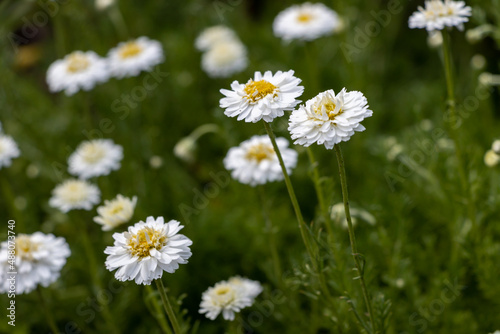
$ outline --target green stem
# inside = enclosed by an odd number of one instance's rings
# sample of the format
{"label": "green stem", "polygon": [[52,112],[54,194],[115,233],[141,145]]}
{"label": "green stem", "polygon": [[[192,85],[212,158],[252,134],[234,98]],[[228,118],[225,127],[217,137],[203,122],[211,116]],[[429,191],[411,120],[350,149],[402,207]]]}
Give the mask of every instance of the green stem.
{"label": "green stem", "polygon": [[151,298],[153,307],[155,312],[154,316],[157,320],[163,332],[167,334],[172,334],[172,332],[168,325],[164,312],[161,310],[161,306],[159,304],[154,291],[150,284],[145,286],[148,296]]}
{"label": "green stem", "polygon": [[371,302],[369,297],[364,278],[364,268],[362,268],[360,261],[360,255],[358,252],[356,240],[351,217],[350,212],[348,194],[347,182],[345,170],[345,166],[340,146],[337,143],[334,147],[338,163],[340,177],[341,183],[344,206],[346,218],[348,225],[348,231],[351,247],[352,253],[355,263],[357,272],[359,273],[358,279],[359,279],[362,291],[372,327],[373,332],[377,333]]}
{"label": "green stem", "polygon": [[10,213],[16,222],[16,228],[17,230],[25,232],[24,219],[22,219],[20,210],[16,207],[15,202],[15,197],[8,179],[7,180],[6,170],[0,172],[0,181],[3,194],[6,203],[7,203]]}
{"label": "green stem", "polygon": [[172,325],[175,334],[181,334],[181,330],[169,300],[164,286],[162,281],[161,278],[155,280],[158,289],[166,312]]}
{"label": "green stem", "polygon": [[115,28],[119,36],[122,40],[126,40],[129,39],[129,35],[126,23],[120,10],[117,4],[113,4],[111,8],[108,9],[108,11],[111,21]]}
{"label": "green stem", "polygon": [[315,189],[320,207],[321,213],[323,216],[324,222],[331,236],[333,236],[333,231],[331,230],[329,210],[322,190],[319,172],[318,167],[318,163],[315,159],[314,154],[311,148],[307,146],[307,151],[310,163],[312,168],[313,174],[313,180]]}
{"label": "green stem", "polygon": [[49,308],[48,305],[45,300],[40,286],[38,286],[37,289],[37,293],[42,307],[45,313],[46,319],[51,330],[54,334],[58,334],[60,332],[59,331],[53,318]]}

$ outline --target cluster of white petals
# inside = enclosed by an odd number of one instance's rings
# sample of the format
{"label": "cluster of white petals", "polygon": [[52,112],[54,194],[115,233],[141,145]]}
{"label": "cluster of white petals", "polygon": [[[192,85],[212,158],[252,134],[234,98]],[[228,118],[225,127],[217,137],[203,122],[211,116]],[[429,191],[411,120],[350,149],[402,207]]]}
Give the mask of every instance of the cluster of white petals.
{"label": "cluster of white petals", "polygon": [[425,7],[418,7],[418,11],[414,12],[409,19],[409,28],[424,28],[428,31],[441,30],[447,27],[456,27],[461,30],[463,29],[463,24],[468,21],[468,17],[471,16],[471,7],[465,5],[465,1],[437,0],[425,1]]}

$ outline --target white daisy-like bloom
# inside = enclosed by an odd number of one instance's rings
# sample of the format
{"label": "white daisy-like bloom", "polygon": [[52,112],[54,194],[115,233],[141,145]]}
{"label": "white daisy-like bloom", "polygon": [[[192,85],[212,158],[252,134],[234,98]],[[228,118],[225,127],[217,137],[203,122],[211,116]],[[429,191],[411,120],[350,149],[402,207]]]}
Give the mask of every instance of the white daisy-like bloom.
{"label": "white daisy-like bloom", "polygon": [[302,4],[292,6],[284,10],[278,14],[273,23],[274,36],[281,38],[285,41],[289,41],[297,39],[300,40],[311,41],[323,36],[329,35],[341,29],[343,24],[336,12],[321,3],[311,3],[307,2]]}
{"label": "white daisy-like bloom", "polygon": [[137,197],[135,196],[131,199],[118,194],[116,198],[112,200],[105,200],[104,205],[97,208],[97,212],[99,216],[93,218],[94,222],[102,225],[102,230],[107,231],[111,230],[116,227],[130,221],[133,215],[137,200]]}
{"label": "white daisy-like bloom", "polygon": [[69,179],[57,186],[52,192],[52,196],[49,201],[49,205],[60,210],[65,213],[75,209],[91,210],[93,206],[100,202],[100,191],[98,187],[84,180]]}
{"label": "white daisy-like bloom", "polygon": [[86,91],[90,90],[98,83],[106,82],[109,78],[109,73],[107,64],[105,60],[92,51],[83,52],[81,51],[75,51],[63,58],[52,63],[48,69],[46,79],[50,91],[53,92],[65,91],[66,95],[72,95],[82,89]]}
{"label": "white daisy-like bloom", "polygon": [[228,283],[241,288],[247,296],[253,300],[263,291],[263,288],[260,282],[246,278],[238,276],[235,276],[228,279]]}
{"label": "white daisy-like bloom", "polygon": [[[17,235],[15,242],[8,243],[7,241],[3,242],[0,247],[0,293],[8,293],[11,288],[12,280],[8,280],[15,275],[15,293],[18,294],[28,293],[35,289],[39,284],[45,288],[57,280],[60,275],[60,272],[71,252],[64,238],[55,236],[51,234],[44,234],[40,232],[36,232],[30,235],[22,234]],[[17,272],[17,274],[9,274],[9,272]],[[12,267],[12,260],[14,260],[14,267]]]}
{"label": "white daisy-like bloom", "polygon": [[0,169],[4,167],[9,167],[12,163],[12,159],[19,157],[20,151],[16,143],[12,137],[5,135],[0,133]]}
{"label": "white daisy-like bloom", "polygon": [[143,36],[133,40],[119,43],[117,46],[109,51],[107,60],[110,73],[111,76],[118,78],[130,77],[139,75],[141,71],[150,71],[157,65],[163,62],[165,59],[161,43],[155,40],[152,40],[144,36]]}
{"label": "white daisy-like bloom", "polygon": [[193,243],[190,239],[183,235],[178,233],[183,227],[178,221],[172,220],[166,223],[163,217],[154,218],[149,216],[145,222],[141,221],[128,228],[127,232],[113,234],[114,242],[114,246],[110,246],[105,249],[104,253],[109,255],[105,263],[107,269],[111,271],[118,269],[115,273],[115,278],[120,281],[134,280],[136,284],[150,285],[153,280],[161,278],[164,272],[173,273],[179,268],[179,264],[186,264],[189,258],[192,254],[189,247]]}
{"label": "white daisy-like bloom", "polygon": [[271,71],[266,71],[262,76],[262,72],[255,72],[254,79],[250,79],[246,84],[241,84],[235,80],[231,85],[232,90],[221,89],[220,91],[225,97],[220,100],[220,107],[225,109],[225,115],[232,117],[237,117],[237,120],[245,120],[245,122],[257,122],[262,119],[267,122],[272,122],[274,118],[279,117],[284,115],[284,110],[293,110],[296,105],[300,103],[296,98],[302,95],[304,87],[299,85],[301,79],[295,77],[293,69],[286,72],[278,71],[273,75]]}
{"label": "white daisy-like bloom", "polygon": [[214,46],[220,43],[227,42],[235,41],[239,41],[239,40],[235,32],[231,29],[225,26],[221,25],[211,27],[207,28],[196,38],[195,42],[195,46],[198,50],[203,51],[208,51]]}
{"label": "white daisy-like bloom", "polygon": [[472,15],[471,11],[471,7],[465,5],[464,1],[436,0],[425,1],[425,7],[419,6],[417,11],[412,14],[409,19],[409,28],[424,28],[428,31],[441,30],[447,27],[456,27],[460,30],[463,30],[463,24],[468,21],[468,17]]}
{"label": "white daisy-like bloom", "polygon": [[484,162],[486,166],[491,168],[497,166],[500,162],[500,155],[495,152],[495,151],[491,149],[487,151],[484,156]]}
{"label": "white daisy-like bloom", "polygon": [[[270,182],[283,180],[284,178],[280,164],[271,142],[268,136],[253,136],[253,137],[241,143],[238,147],[231,147],[223,161],[225,168],[230,171],[233,178],[242,183],[254,186]],[[290,143],[285,138],[279,137],[276,141],[281,153],[287,172],[291,175],[292,169],[296,167],[298,155],[296,151],[288,147]]]}
{"label": "white daisy-like bloom", "polygon": [[366,118],[372,116],[372,112],[369,108],[366,97],[360,91],[355,91],[347,92],[344,87],[337,95],[331,90],[326,91],[307,101],[305,105],[301,105],[298,110],[294,110],[291,115],[288,129],[291,134],[291,138],[295,140],[294,143],[307,147],[314,143],[320,145],[324,144],[327,149],[332,149],[334,145],[344,141],[348,141],[355,132],[364,131],[365,127],[359,123]]}
{"label": "white daisy-like bloom", "polygon": [[207,289],[202,295],[202,300],[200,304],[200,308],[199,313],[204,314],[211,320],[215,320],[221,312],[224,319],[232,321],[235,317],[235,313],[239,312],[244,308],[252,305],[254,300],[245,290],[242,286],[236,285],[226,281],[222,281]]}
{"label": "white daisy-like bloom", "polygon": [[243,71],[248,65],[247,51],[245,46],[241,42],[234,40],[229,40],[227,41],[219,42],[203,54],[202,59],[202,68],[211,78],[226,78],[236,73]]}
{"label": "white daisy-like bloom", "polygon": [[123,147],[115,144],[111,139],[96,139],[89,141],[85,141],[80,144],[75,151],[68,159],[68,170],[70,174],[77,176],[82,179],[87,179],[98,176],[107,175],[114,170],[118,170],[121,166],[121,161],[123,158]]}

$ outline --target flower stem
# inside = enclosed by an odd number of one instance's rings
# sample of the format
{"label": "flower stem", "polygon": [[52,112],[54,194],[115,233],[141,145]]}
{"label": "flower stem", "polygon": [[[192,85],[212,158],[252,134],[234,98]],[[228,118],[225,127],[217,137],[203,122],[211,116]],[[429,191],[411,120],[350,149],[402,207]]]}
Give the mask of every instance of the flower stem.
{"label": "flower stem", "polygon": [[168,324],[164,313],[161,309],[161,307],[158,302],[157,298],[151,285],[146,285],[145,287],[148,295],[151,300],[152,300],[152,304],[155,313],[154,316],[157,320],[164,334],[172,334],[172,332]]}
{"label": "flower stem", "polygon": [[58,334],[60,332],[59,331],[53,318],[49,308],[45,300],[40,286],[37,287],[37,292],[41,305],[44,310],[46,318],[46,319],[51,330],[54,334]]}
{"label": "flower stem", "polygon": [[161,278],[155,280],[158,289],[166,312],[172,325],[175,334],[181,334],[181,330],[169,300],[164,286],[162,281]]}
{"label": "flower stem", "polygon": [[340,146],[337,143],[334,147],[338,163],[342,192],[344,206],[346,218],[348,225],[348,231],[352,253],[355,263],[357,272],[360,275],[356,278],[359,279],[362,291],[372,327],[373,332],[376,333],[375,321],[370,299],[369,297],[364,278],[364,268],[362,268],[360,261],[360,254],[358,253],[356,240],[351,217],[350,212],[348,194],[347,182],[345,170],[345,166]]}

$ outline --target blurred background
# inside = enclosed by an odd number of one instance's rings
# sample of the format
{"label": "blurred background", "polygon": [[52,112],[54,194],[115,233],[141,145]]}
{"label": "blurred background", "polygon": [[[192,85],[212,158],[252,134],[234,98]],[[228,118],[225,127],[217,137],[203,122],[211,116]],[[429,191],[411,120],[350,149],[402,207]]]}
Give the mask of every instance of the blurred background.
{"label": "blurred background", "polygon": [[[460,134],[478,225],[478,238],[472,238],[457,173],[453,144],[444,117],[446,88],[439,40],[429,40],[426,30],[409,30],[408,18],[424,1],[372,0],[324,1],[343,18],[344,30],[312,42],[285,43],[273,35],[272,22],[278,13],[298,1],[229,0],[151,1],[121,1],[101,9],[92,1],[5,1],[0,1],[0,118],[4,132],[16,139],[22,155],[1,172],[0,220],[16,219],[16,233],[42,232],[64,237],[73,251],[58,281],[45,290],[58,327],[65,333],[98,333],[107,331],[98,303],[107,303],[120,333],[162,333],[151,299],[159,297],[142,286],[117,282],[104,267],[104,248],[113,243],[112,232],[103,232],[92,220],[96,210],[63,214],[47,205],[53,188],[67,177],[67,158],[83,140],[108,137],[125,148],[121,169],[97,180],[104,200],[120,194],[139,197],[132,224],[149,216],[177,219],[186,226],[182,233],[193,240],[191,260],[174,274],[163,275],[171,297],[178,299],[177,309],[190,333],[225,333],[228,324],[219,317],[214,322],[197,313],[202,292],[219,281],[238,274],[261,282],[266,288],[253,307],[241,312],[245,333],[361,333],[348,301],[363,309],[362,296],[353,277],[348,235],[341,218],[333,217],[334,241],[325,237],[311,175],[311,167],[304,148],[292,145],[299,153],[299,163],[292,176],[301,207],[322,252],[334,303],[324,304],[307,260],[284,183],[279,181],[256,189],[229,179],[222,162],[228,149],[255,134],[265,134],[262,124],[247,124],[225,116],[219,105],[221,87],[228,89],[232,81],[246,82],[256,71],[293,69],[305,87],[302,102],[325,90],[359,90],[366,96],[374,115],[363,123],[367,130],[343,144],[352,206],[371,215],[373,219],[357,219],[358,248],[366,258],[365,275],[380,319],[388,333],[490,333],[500,328],[500,226],[499,167],[487,167],[482,160],[494,139],[499,139],[500,95],[491,74],[499,75],[500,0],[467,0],[474,13],[462,32],[455,29],[451,33]],[[112,79],[90,91],[69,96],[50,93],[44,78],[50,64],[75,50],[92,50],[102,56],[120,42],[145,35],[162,43],[166,60],[154,72],[127,79]],[[248,50],[249,64],[246,70],[227,79],[212,79],[200,69],[201,53],[193,47],[196,37],[207,27],[223,24],[234,30]],[[35,294],[17,295],[17,320],[14,329],[2,319],[0,331],[14,333],[47,333],[48,329]],[[314,146],[322,181],[330,207],[342,201],[334,152]],[[79,221],[85,221],[99,262],[103,291],[91,286],[87,262],[79,236]],[[284,275],[280,280],[274,277],[269,249],[266,215],[273,221]],[[214,129],[176,157],[173,146],[204,124],[215,124]],[[277,135],[289,138],[286,116],[272,122]],[[140,90],[149,74],[159,83],[154,89]],[[0,230],[2,241],[7,237],[7,227]],[[7,296],[0,296],[1,304],[8,305]]]}

